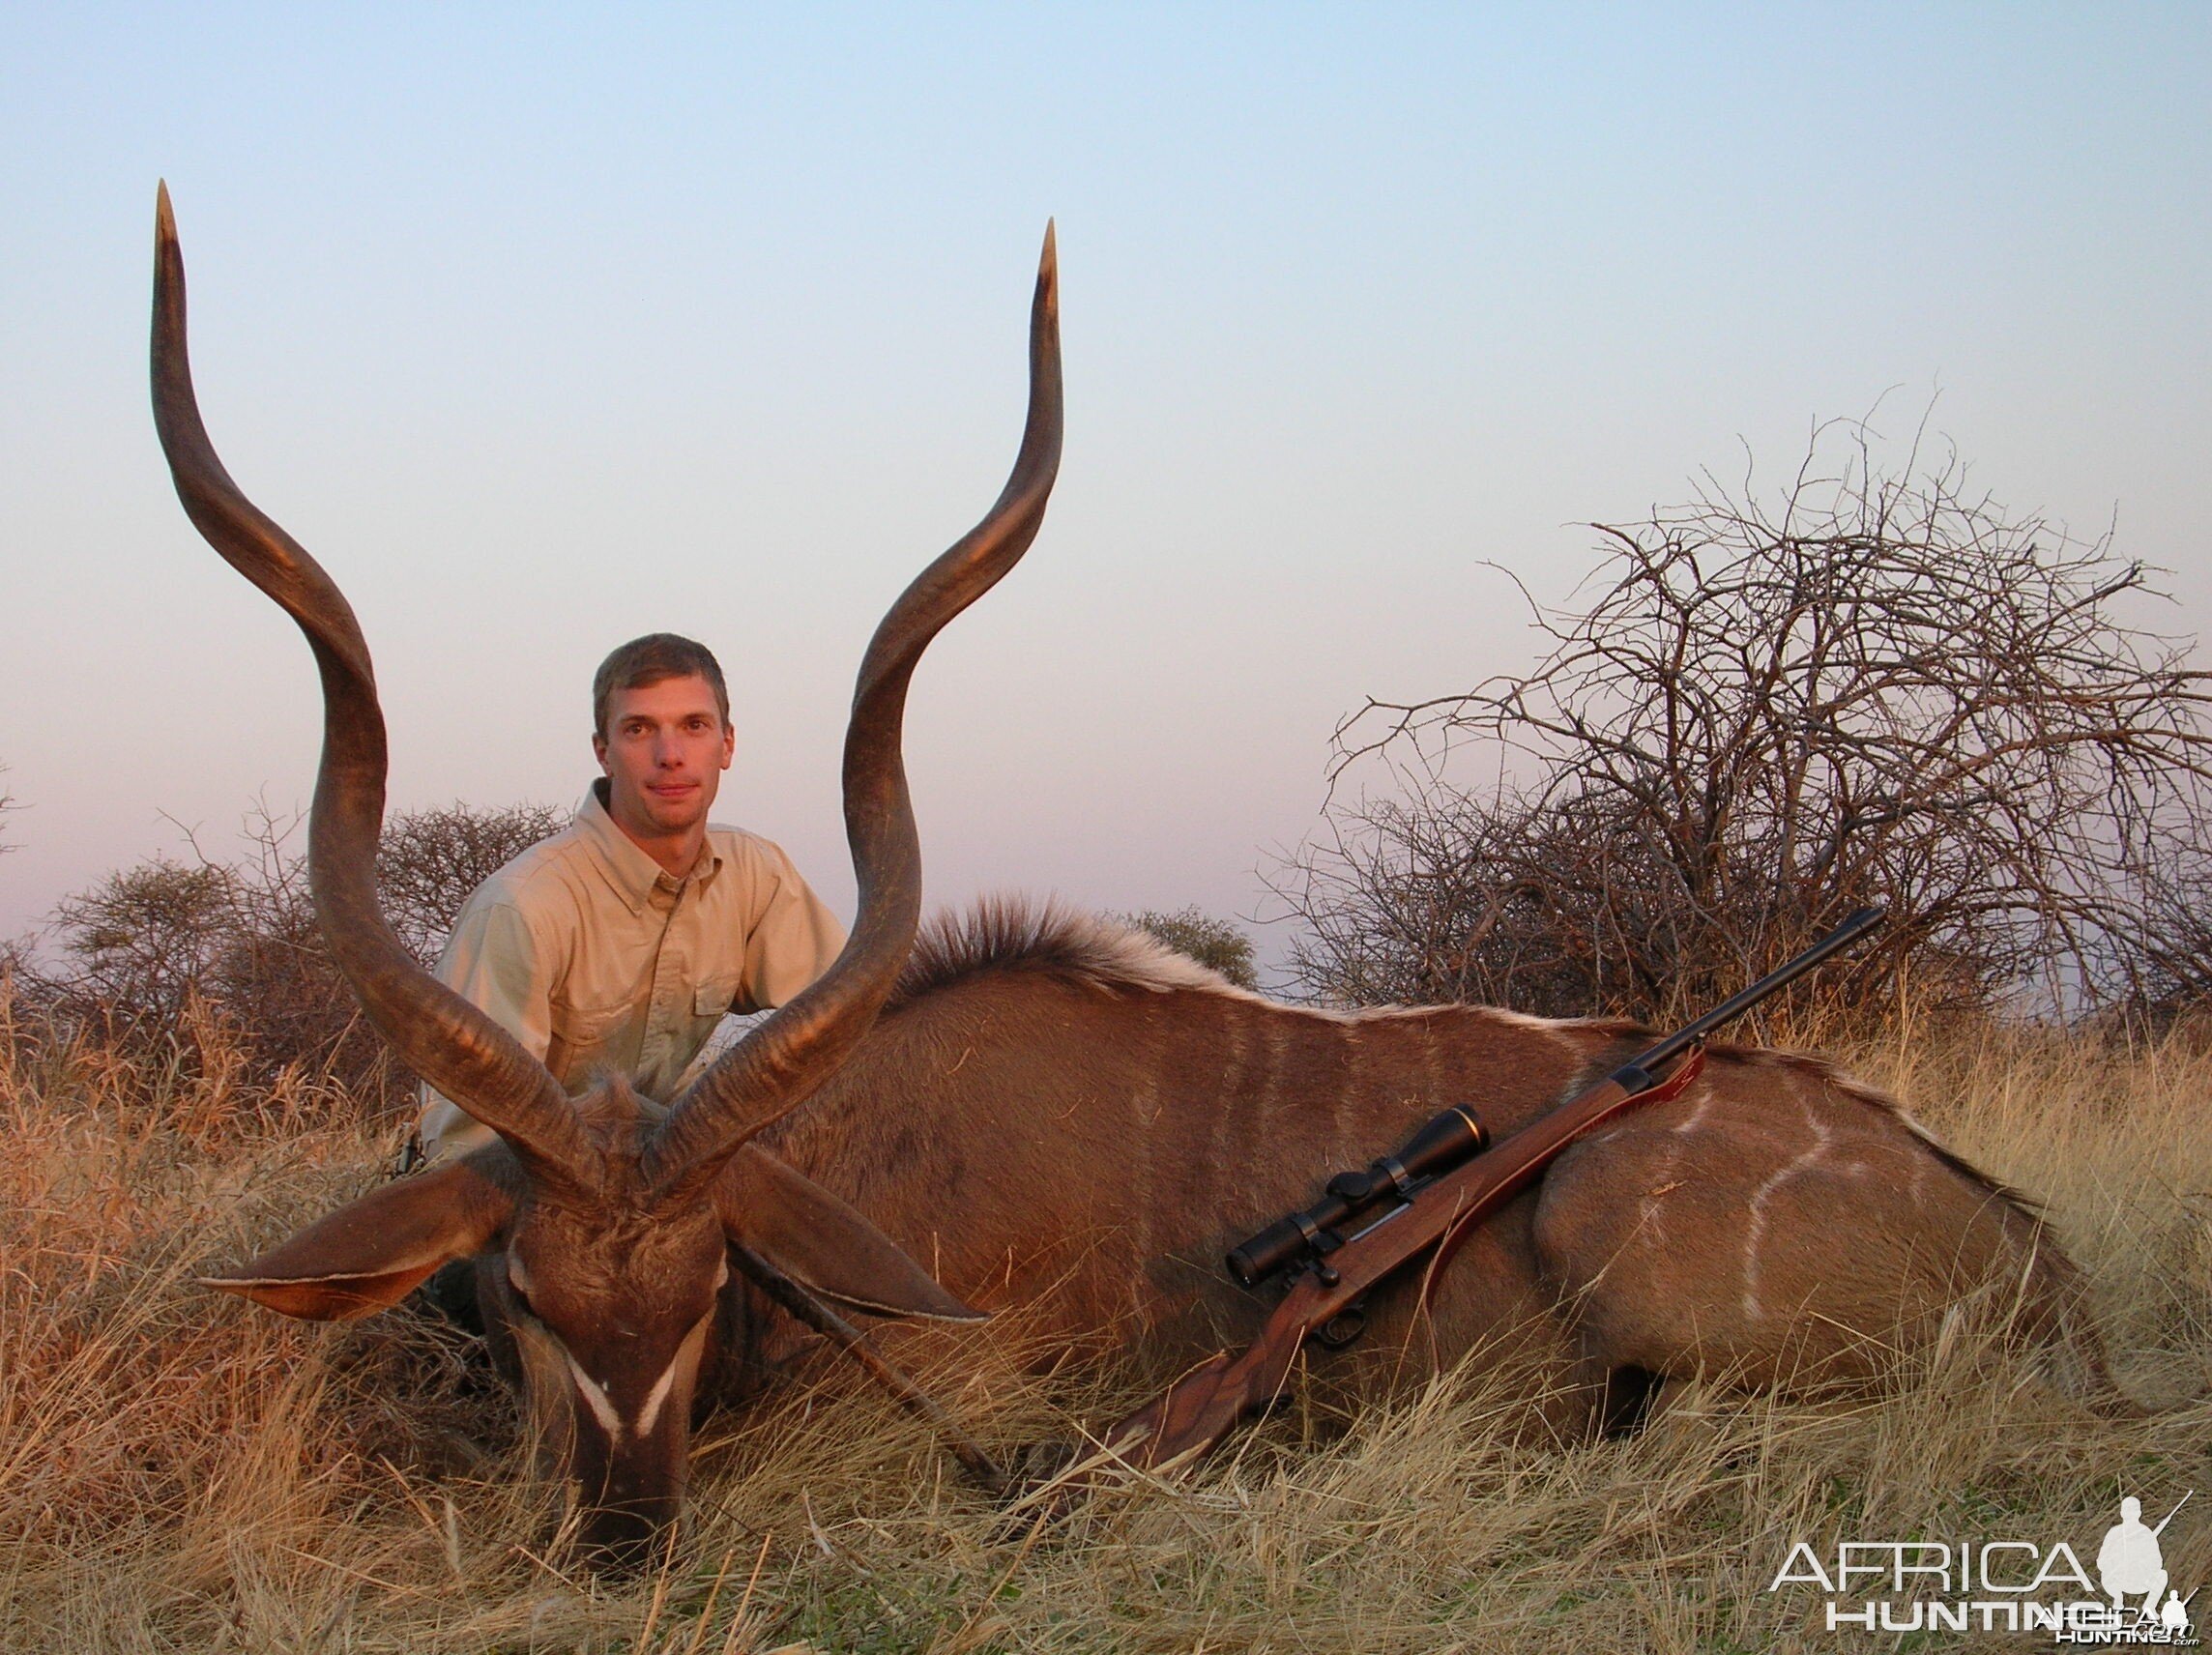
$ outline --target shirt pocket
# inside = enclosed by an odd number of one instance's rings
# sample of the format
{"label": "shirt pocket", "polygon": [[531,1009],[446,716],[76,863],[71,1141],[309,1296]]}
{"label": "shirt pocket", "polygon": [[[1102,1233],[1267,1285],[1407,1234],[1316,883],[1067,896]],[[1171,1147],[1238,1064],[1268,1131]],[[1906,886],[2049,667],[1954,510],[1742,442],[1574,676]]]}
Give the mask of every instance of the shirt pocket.
{"label": "shirt pocket", "polygon": [[729,1015],[741,979],[736,973],[715,976],[696,985],[693,993],[690,1036],[691,1052],[694,1058],[711,1043],[724,1017]]}
{"label": "shirt pocket", "polygon": [[693,1000],[693,1015],[711,1028],[731,1011],[741,981],[737,974],[713,977],[695,986]]}
{"label": "shirt pocket", "polygon": [[680,1091],[692,1083],[742,1037],[748,1024],[727,1025],[725,1020],[733,1016],[732,1003],[742,984],[742,973],[729,973],[700,983],[694,988],[689,1034],[689,1059],[675,1089]]}
{"label": "shirt pocket", "polygon": [[707,979],[692,991],[692,1038],[695,1049],[708,1041],[730,1014],[730,1004],[737,997],[738,973]]}
{"label": "shirt pocket", "polygon": [[600,1007],[581,1007],[555,999],[551,1003],[551,1031],[546,1065],[571,1091],[586,1084],[599,1064],[608,1040],[634,1009],[626,1002]]}

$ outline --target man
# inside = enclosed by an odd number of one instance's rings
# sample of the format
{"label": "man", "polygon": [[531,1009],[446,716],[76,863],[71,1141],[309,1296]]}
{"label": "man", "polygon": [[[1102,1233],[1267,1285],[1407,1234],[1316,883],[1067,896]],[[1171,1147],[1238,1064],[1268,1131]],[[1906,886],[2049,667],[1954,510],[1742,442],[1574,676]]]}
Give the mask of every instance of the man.
{"label": "man", "polygon": [[2164,1564],[2159,1537],[2179,1508],[2154,1528],[2140,1523],[2140,1500],[2132,1495],[2122,1498],[2120,1522],[2107,1530],[2096,1558],[2101,1586],[2111,1599],[2115,1615],[2124,1611],[2127,1595],[2142,1593],[2137,1623],[2156,1619],[2161,1594],[2168,1589],[2169,1578]]}
{"label": "man", "polygon": [[[725,680],[712,653],[689,639],[659,632],[614,650],[595,676],[593,747],[602,771],[568,829],[522,854],[485,881],[460,912],[438,966],[438,976],[507,1027],[576,1095],[602,1070],[623,1074],[647,1100],[672,1102],[722,1015],[779,1005],[814,981],[841,950],[844,933],[777,846],[751,833],[709,825],[709,813],[735,749]],[[433,1159],[466,1152],[492,1140],[489,1130],[425,1086],[419,1133],[423,1153]]]}

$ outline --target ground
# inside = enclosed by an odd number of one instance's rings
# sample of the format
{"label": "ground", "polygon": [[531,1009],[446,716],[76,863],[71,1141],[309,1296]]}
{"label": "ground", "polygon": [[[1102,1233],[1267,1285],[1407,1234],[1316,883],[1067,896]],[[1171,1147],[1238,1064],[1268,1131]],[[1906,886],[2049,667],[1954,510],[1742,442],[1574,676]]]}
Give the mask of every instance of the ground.
{"label": "ground", "polygon": [[[2167,1565],[2184,1593],[2212,1576],[2212,1057],[2185,1038],[2125,1051],[2077,1036],[1897,1032],[1844,1054],[1970,1158],[2039,1198],[2086,1272],[2121,1382],[2150,1409],[2141,1419],[2100,1418],[2051,1391],[1969,1322],[1886,1397],[1807,1406],[1693,1387],[1633,1441],[1560,1447],[1512,1428],[1527,1410],[1506,1381],[1449,1379],[1333,1432],[1291,1405],[1187,1481],[1110,1489],[1061,1527],[1036,1528],[973,1491],[922,1430],[835,1369],[701,1432],[691,1530],[665,1566],[615,1587],[582,1578],[547,1535],[549,1493],[524,1475],[510,1412],[446,1329],[404,1311],[347,1327],[306,1327],[194,1287],[194,1273],[239,1259],[382,1175],[397,1127],[364,1125],[353,1098],[306,1077],[247,1086],[220,1031],[204,1022],[133,1058],[61,1044],[0,1005],[0,1648],[27,1650],[867,1650],[1392,1651],[1876,1648],[1875,1640],[1825,1631],[1818,1590],[1769,1586],[1799,1538],[1831,1559],[1838,1539],[2065,1538],[2085,1560],[2131,1492],[2153,1522],[2189,1488],[2199,1494],[2166,1535]],[[1108,1375],[1038,1385],[1004,1353],[998,1333],[935,1360],[927,1379],[959,1419],[1002,1449],[1110,1417],[1134,1399]]]}

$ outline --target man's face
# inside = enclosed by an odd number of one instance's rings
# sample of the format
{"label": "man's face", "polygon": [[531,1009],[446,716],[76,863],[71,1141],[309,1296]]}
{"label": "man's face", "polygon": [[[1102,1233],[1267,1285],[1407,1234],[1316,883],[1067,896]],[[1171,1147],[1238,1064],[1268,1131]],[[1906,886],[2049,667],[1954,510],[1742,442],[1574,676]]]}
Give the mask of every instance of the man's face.
{"label": "man's face", "polygon": [[695,675],[663,680],[642,687],[613,691],[609,699],[605,731],[594,737],[594,750],[610,783],[609,812],[618,825],[638,835],[653,837],[683,833],[705,822],[734,750],[734,731],[723,724],[713,688],[704,677]]}

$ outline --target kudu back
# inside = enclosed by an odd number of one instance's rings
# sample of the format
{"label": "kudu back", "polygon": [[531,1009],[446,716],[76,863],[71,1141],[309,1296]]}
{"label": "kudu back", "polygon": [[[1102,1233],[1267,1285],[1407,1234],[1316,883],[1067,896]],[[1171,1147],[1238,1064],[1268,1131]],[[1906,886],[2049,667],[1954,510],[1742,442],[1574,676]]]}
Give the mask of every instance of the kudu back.
{"label": "kudu back", "polygon": [[859,903],[849,942],[823,977],[747,1033],[657,1118],[618,1080],[572,1103],[551,1073],[492,1020],[428,974],[398,943],[380,911],[374,869],[387,777],[386,737],[367,649],[347,600],[309,554],[247,500],[219,462],[197,411],[188,356],[184,270],[165,185],[159,194],[151,367],[157,429],[185,510],[214,549],[291,615],[306,635],[322,682],[326,724],[307,839],[310,886],[323,933],[370,1021],[415,1072],[499,1134],[495,1146],[363,1197],[211,1285],[297,1317],[348,1318],[390,1306],[453,1258],[490,1256],[494,1307],[522,1360],[534,1413],[554,1425],[555,1449],[581,1498],[585,1546],[603,1559],[633,1561],[677,1514],[684,1486],[694,1390],[733,1294],[731,1269],[779,1272],[829,1302],[881,1316],[963,1320],[975,1316],[850,1206],[751,1144],[757,1133],[803,1102],[859,1043],[909,956],[919,915],[920,858],[901,756],[901,720],[911,674],[930,639],[1017,563],[1035,536],[1057,473],[1062,436],[1056,257],[1048,225],[1031,312],[1027,421],[1012,474],[985,519],[917,576],[881,622],[860,665],[845,743],[842,788]]}

